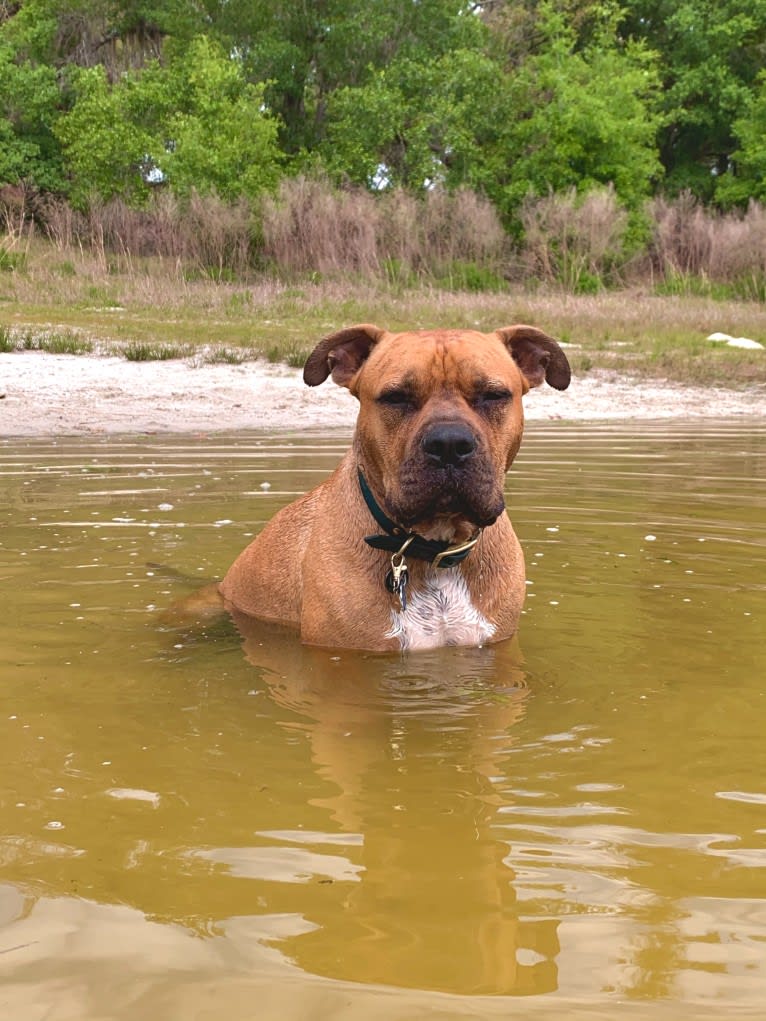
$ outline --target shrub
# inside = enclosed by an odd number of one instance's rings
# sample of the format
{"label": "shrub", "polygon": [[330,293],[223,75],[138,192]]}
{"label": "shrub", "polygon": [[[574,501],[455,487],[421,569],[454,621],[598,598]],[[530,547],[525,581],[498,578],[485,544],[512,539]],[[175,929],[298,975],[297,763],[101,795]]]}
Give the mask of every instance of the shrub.
{"label": "shrub", "polygon": [[706,208],[688,191],[673,200],[658,198],[650,202],[650,213],[653,224],[651,255],[653,266],[668,285],[698,293],[704,285],[699,281],[713,281],[733,284],[735,290],[748,297],[763,294],[763,282],[766,277],[766,208],[753,200],[745,212],[735,210],[725,214]]}
{"label": "shrub", "polygon": [[471,276],[465,266],[475,266],[478,273],[500,264],[505,246],[505,234],[490,202],[466,190],[450,193],[437,188],[420,198],[400,188],[377,195],[360,188],[334,189],[326,179],[301,176],[283,181],[275,198],[266,198],[262,206],[264,255],[278,270],[288,273],[317,272],[321,273],[346,272],[386,276],[389,280],[406,283],[412,274],[442,278],[448,276],[452,267]]}
{"label": "shrub", "polygon": [[302,176],[282,181],[276,197],[266,197],[262,204],[262,220],[265,258],[286,273],[318,271],[323,273],[344,270],[370,274],[379,271],[377,241],[380,225],[380,215],[373,196],[361,189],[334,190],[325,179]]}
{"label": "shrub", "polygon": [[628,214],[618,201],[613,188],[593,190],[581,198],[573,188],[561,193],[552,193],[544,198],[529,197],[523,202],[520,212],[524,233],[522,261],[526,274],[546,281],[559,283],[572,292],[592,293],[608,282],[614,282],[624,261],[623,239],[628,225]]}
{"label": "shrub", "polygon": [[256,260],[256,234],[252,207],[244,196],[229,204],[214,194],[201,195],[193,191],[186,200],[180,200],[167,191],[155,194],[145,208],[136,209],[117,197],[105,202],[93,197],[86,213],[80,213],[61,200],[49,200],[43,213],[46,233],[61,251],[84,245],[98,252],[112,252],[127,258],[157,256],[174,259],[194,268],[199,275],[222,279],[226,277],[245,276]]}
{"label": "shrub", "polygon": [[225,364],[238,365],[243,363],[252,354],[248,350],[224,348],[217,348],[206,355],[204,360],[209,364]]}

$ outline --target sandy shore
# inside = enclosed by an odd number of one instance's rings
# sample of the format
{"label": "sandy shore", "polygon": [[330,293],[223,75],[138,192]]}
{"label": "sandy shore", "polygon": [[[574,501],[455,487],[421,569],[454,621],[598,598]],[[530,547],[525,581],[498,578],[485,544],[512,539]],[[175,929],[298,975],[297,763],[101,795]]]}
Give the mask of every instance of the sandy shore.
{"label": "sandy shore", "polygon": [[[53,355],[39,352],[0,353],[0,433],[5,437],[144,432],[204,432],[255,429],[292,429],[352,426],[358,404],[347,392],[329,382],[314,389],[304,386],[299,370],[257,361],[234,365],[210,365],[200,361],[130,362],[118,357]],[[568,391],[559,394],[546,386],[530,393],[524,400],[528,420],[606,420],[694,418],[766,415],[766,394],[763,389],[740,392],[714,388],[680,387],[664,382],[633,381],[594,371],[574,380]]]}

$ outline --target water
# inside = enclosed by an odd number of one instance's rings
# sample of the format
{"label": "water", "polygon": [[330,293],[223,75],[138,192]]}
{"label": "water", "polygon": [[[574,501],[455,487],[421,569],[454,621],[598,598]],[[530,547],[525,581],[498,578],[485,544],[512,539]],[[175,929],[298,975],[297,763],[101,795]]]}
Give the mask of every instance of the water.
{"label": "water", "polygon": [[1,446],[0,665],[0,1008],[13,1021],[130,1019],[584,1017],[763,1017],[766,988],[766,424],[741,422],[627,427],[532,425],[508,483],[508,504],[527,556],[529,585],[520,641],[482,650],[447,650],[404,657],[302,649],[292,637],[257,630],[243,638],[226,622],[194,635],[162,627],[161,609],[222,571],[275,509],[325,476],[347,445],[347,435],[8,441]]}

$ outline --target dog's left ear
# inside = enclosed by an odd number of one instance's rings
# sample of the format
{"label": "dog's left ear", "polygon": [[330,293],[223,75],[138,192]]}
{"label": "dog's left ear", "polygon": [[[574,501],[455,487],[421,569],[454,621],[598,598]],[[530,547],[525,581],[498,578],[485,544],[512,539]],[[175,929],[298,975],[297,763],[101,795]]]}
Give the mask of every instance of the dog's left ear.
{"label": "dog's left ear", "polygon": [[304,381],[309,386],[320,385],[331,373],[334,382],[339,385],[348,387],[352,379],[368,356],[374,346],[386,332],[372,324],[359,324],[342,330],[325,338],[318,344],[305,363],[303,375]]}
{"label": "dog's left ear", "polygon": [[571,379],[571,369],[565,354],[557,342],[535,327],[524,325],[513,325],[496,331],[518,365],[530,387],[540,386],[544,380],[555,389],[562,390],[567,388]]}

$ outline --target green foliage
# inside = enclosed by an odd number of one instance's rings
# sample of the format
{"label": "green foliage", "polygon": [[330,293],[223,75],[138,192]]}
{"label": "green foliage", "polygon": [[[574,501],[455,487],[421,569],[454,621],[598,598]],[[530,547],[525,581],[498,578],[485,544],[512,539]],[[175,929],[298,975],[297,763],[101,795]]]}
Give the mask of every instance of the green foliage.
{"label": "green foliage", "polygon": [[387,283],[392,289],[400,291],[417,288],[419,281],[419,276],[410,266],[408,262],[404,262],[398,258],[387,256],[382,261],[382,270],[383,276]]}
{"label": "green foliage", "polygon": [[289,341],[286,343],[274,344],[266,348],[264,352],[266,358],[269,363],[276,364],[284,362],[288,365],[295,368],[303,367],[311,351],[310,347],[295,341]]}
{"label": "green foliage", "polygon": [[145,175],[141,173],[153,146],[153,133],[137,121],[133,108],[144,106],[139,79],[125,79],[119,87],[111,88],[103,66],[72,70],[71,87],[76,99],[71,112],[59,120],[56,126],[56,133],[62,145],[67,167],[71,178],[71,196],[76,205],[84,207],[93,194],[105,199],[121,194],[127,202],[139,202],[147,196],[149,188]]}
{"label": "green foliage", "polygon": [[40,338],[38,349],[53,354],[63,354],[78,355],[90,353],[93,347],[91,342],[71,333],[64,332],[57,334],[56,333]]}
{"label": "green foliage", "polygon": [[639,43],[621,43],[614,17],[607,17],[592,42],[578,50],[576,32],[552,4],[541,4],[540,28],[545,34],[545,45],[508,79],[505,103],[506,111],[484,182],[488,194],[504,212],[511,213],[529,192],[539,195],[575,187],[583,193],[598,185],[613,184],[618,198],[630,208],[637,208],[661,174],[655,138],[659,122],[655,112],[658,84],[655,56]]}
{"label": "green foliage", "polygon": [[725,174],[720,177],[717,183],[716,196],[723,205],[741,204],[745,206],[750,199],[766,201],[766,73],[762,73],[758,80],[759,90],[749,97],[742,116],[733,123],[733,132],[740,146],[732,155],[732,165]]}
{"label": "green foliage", "polygon": [[732,284],[733,296],[740,300],[761,303],[766,303],[766,271],[758,267],[753,267],[751,271],[738,277]]}
{"label": "green foliage", "polygon": [[[706,202],[743,207],[752,199],[766,200],[766,0],[497,0],[469,5],[463,0],[340,0],[296,4],[281,0],[125,0],[27,0],[0,5],[0,185],[24,183],[26,196],[65,192],[82,212],[114,197],[141,208],[159,188],[171,192],[187,209],[194,195],[216,194],[227,203],[259,199],[288,175],[327,170],[336,182],[354,182],[373,190],[471,189],[491,200],[508,230],[522,240],[521,212],[527,197],[576,192],[581,197],[610,184],[629,217],[624,248],[640,247],[648,238],[640,209],[647,194],[688,190]],[[603,275],[585,267],[581,286],[595,287]],[[44,220],[45,202],[30,210]]]}
{"label": "green foliage", "polygon": [[241,364],[248,358],[249,352],[245,350],[222,347],[214,350],[206,355],[205,360],[208,364],[228,364],[237,365]]}
{"label": "green foliage", "polygon": [[225,57],[222,51],[205,37],[198,37],[172,65],[176,86],[186,102],[170,118],[167,125],[166,155],[156,154],[156,164],[166,174],[172,190],[178,195],[188,195],[193,189],[202,193],[215,191],[224,199],[233,200],[241,194],[251,198],[276,185],[278,178],[277,122],[266,113],[264,102],[264,86],[254,86],[245,81],[241,66],[236,60]]}
{"label": "green foliage", "polygon": [[621,201],[636,209],[661,173],[655,139],[659,121],[654,111],[659,84],[654,55],[639,43],[620,43],[615,18],[608,10],[588,47],[579,50],[576,31],[554,5],[542,4],[537,29],[545,35],[545,45],[510,75],[492,56],[472,50],[456,50],[423,64],[403,58],[378,71],[365,85],[337,90],[328,102],[328,141],[324,157],[331,170],[372,187],[403,186],[422,189],[436,182],[452,187],[465,184],[487,192],[510,223],[526,194],[542,195],[574,186],[583,191],[612,182]]}
{"label": "green foliage", "polygon": [[713,197],[717,175],[726,172],[735,142],[733,125],[744,113],[754,89],[756,77],[763,64],[763,52],[766,45],[766,0],[627,0],[622,30],[638,39],[644,39],[660,54],[663,86],[660,101],[662,124],[659,139],[667,186],[673,193],[688,189],[705,201]]}
{"label": "green foliage", "polygon": [[67,330],[57,331],[44,330],[40,331],[30,328],[20,331],[6,328],[0,334],[0,350],[6,352],[19,350],[30,351],[40,351],[53,354],[64,354],[79,355],[89,353],[94,349],[91,341],[83,338],[75,332]]}
{"label": "green foliage", "polygon": [[454,261],[447,267],[442,275],[438,276],[436,282],[450,291],[464,291],[472,293],[493,292],[502,292],[508,289],[507,281],[500,275],[489,268],[472,262]]}
{"label": "green foliage", "polygon": [[55,139],[51,132],[51,126],[57,118],[60,96],[54,67],[35,66],[27,61],[18,61],[12,47],[0,39],[0,184],[24,180],[45,189],[54,189],[62,183]]}
{"label": "green foliage", "polygon": [[423,63],[404,57],[377,72],[365,85],[338,89],[328,102],[328,140],[324,150],[326,163],[330,170],[377,189],[401,185],[418,190],[438,183],[454,187],[470,181],[472,164],[482,160],[481,147],[497,106],[498,83],[502,76],[501,67],[489,57],[471,50],[457,50]]}
{"label": "green foliage", "polygon": [[201,193],[214,192],[231,201],[242,195],[253,197],[277,182],[279,156],[276,144],[277,125],[263,109],[263,88],[244,81],[241,66],[204,37],[198,37],[171,59],[167,69],[155,61],[111,84],[102,66],[74,70],[70,79],[75,100],[71,111],[59,120],[56,129],[72,179],[72,198],[83,207],[94,193],[104,200],[119,195],[135,206],[145,202],[152,189],[166,183],[177,196],[188,196],[193,189]]}
{"label": "green foliage", "polygon": [[25,256],[23,252],[15,252],[0,244],[0,272],[9,272],[23,268],[25,261]]}
{"label": "green foliage", "polygon": [[[676,272],[668,272],[663,280],[659,281],[655,286],[655,293],[666,296],[699,297],[714,297],[713,290],[714,286],[707,276],[699,274]],[[731,297],[730,293],[725,295],[719,292],[718,297]]]}
{"label": "green foliage", "polygon": [[268,83],[265,100],[281,123],[281,146],[290,156],[299,157],[315,152],[324,142],[328,104],[339,89],[363,87],[378,71],[402,60],[424,67],[442,55],[465,48],[480,50],[487,33],[480,17],[467,9],[464,0],[420,0],[416,3],[388,0],[372,3],[367,0],[326,0],[322,3],[288,3],[283,0],[229,0],[208,7],[212,30],[228,50],[232,45],[241,55],[248,80]]}

